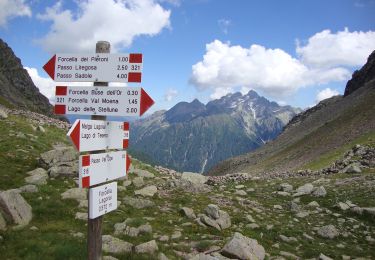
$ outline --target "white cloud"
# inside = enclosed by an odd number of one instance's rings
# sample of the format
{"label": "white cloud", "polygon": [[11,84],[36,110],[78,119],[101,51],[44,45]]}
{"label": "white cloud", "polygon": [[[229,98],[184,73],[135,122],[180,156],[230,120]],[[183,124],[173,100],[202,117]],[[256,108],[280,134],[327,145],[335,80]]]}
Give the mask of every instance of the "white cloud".
{"label": "white cloud", "polygon": [[96,41],[103,40],[110,41],[113,52],[119,48],[130,46],[135,37],[142,35],[154,36],[161,32],[162,28],[168,28],[170,24],[170,11],[165,9],[153,0],[86,0],[84,1],[76,1],[78,10],[74,12],[67,9],[63,10],[60,1],[52,7],[46,9],[45,13],[37,15],[39,19],[52,22],[50,30],[46,36],[38,41],[46,50],[52,53],[59,52],[94,52]]}
{"label": "white cloud", "polygon": [[321,70],[317,69],[311,70],[301,62],[284,51],[280,49],[268,49],[259,45],[252,45],[249,49],[238,46],[231,46],[230,43],[222,43],[218,39],[206,45],[206,53],[201,61],[192,66],[192,76],[190,81],[200,90],[209,89],[213,91],[211,98],[216,98],[231,92],[234,88],[239,87],[245,91],[251,88],[268,94],[272,96],[286,95],[292,93],[301,87],[313,84],[320,84],[335,80],[341,80],[346,79],[350,76],[350,72],[344,69],[339,69]]}
{"label": "white cloud", "polygon": [[301,88],[333,82],[344,81],[350,79],[353,66],[359,66],[365,64],[367,57],[375,48],[375,32],[371,31],[365,32],[350,32],[346,29],[335,34],[327,30],[318,33],[311,37],[304,46],[297,42],[296,50],[298,58],[292,56],[283,50],[279,49],[268,49],[260,45],[253,44],[248,48],[240,46],[236,46],[216,40],[206,45],[206,52],[202,60],[192,66],[192,75],[190,81],[198,90],[211,90],[211,98],[217,98],[239,88],[243,92],[249,89],[253,89],[275,98],[292,94]]}
{"label": "white cloud", "polygon": [[174,99],[178,94],[178,91],[175,89],[169,88],[166,92],[164,96],[164,100],[169,102],[170,101]]}
{"label": "white cloud", "polygon": [[228,32],[228,29],[231,24],[231,21],[227,19],[220,19],[219,21],[218,19],[218,24],[220,28],[223,32],[225,34],[229,33]]}
{"label": "white cloud", "polygon": [[8,20],[15,17],[20,16],[26,16],[31,17],[32,13],[31,8],[26,4],[24,0],[0,0],[0,26],[6,26]]}
{"label": "white cloud", "polygon": [[318,103],[323,100],[329,98],[333,96],[339,95],[339,92],[337,90],[333,90],[329,88],[327,88],[323,90],[318,93],[316,97],[316,103]]}
{"label": "white cloud", "polygon": [[297,46],[296,51],[302,62],[310,66],[317,67],[353,66],[359,66],[365,63],[369,55],[375,48],[375,31],[361,32],[363,31],[355,31],[351,32],[346,28],[342,31],[338,31],[337,33],[333,33],[329,30],[324,30],[314,35],[308,39],[307,44],[303,46],[297,40]]}

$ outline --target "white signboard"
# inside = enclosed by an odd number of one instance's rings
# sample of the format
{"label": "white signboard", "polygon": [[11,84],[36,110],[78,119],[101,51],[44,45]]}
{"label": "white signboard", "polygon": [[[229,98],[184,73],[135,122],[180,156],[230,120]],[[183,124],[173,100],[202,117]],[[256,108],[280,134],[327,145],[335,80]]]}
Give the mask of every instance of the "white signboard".
{"label": "white signboard", "polygon": [[79,188],[87,188],[99,184],[120,178],[126,176],[128,170],[131,163],[126,151],[118,151],[114,152],[102,153],[97,154],[81,155],[79,158]]}
{"label": "white signboard", "polygon": [[56,86],[55,113],[58,114],[85,115],[125,116],[139,116],[146,112],[154,103],[154,102],[144,90],[140,87],[85,87],[63,86]]}
{"label": "white signboard", "polygon": [[90,198],[89,203],[89,219],[93,219],[105,214],[116,209],[117,207],[117,182],[114,182],[107,184],[97,187],[89,189],[90,195],[89,193]]}
{"label": "white signboard", "polygon": [[99,53],[97,54],[55,54],[43,67],[44,69],[54,81],[59,82],[137,82],[141,82],[142,70],[142,54],[135,53],[129,54],[109,54]]}
{"label": "white signboard", "polygon": [[67,134],[68,135],[79,152],[112,149],[125,149],[128,147],[129,135],[129,123],[127,122],[104,121],[100,120],[91,120],[77,119]]}

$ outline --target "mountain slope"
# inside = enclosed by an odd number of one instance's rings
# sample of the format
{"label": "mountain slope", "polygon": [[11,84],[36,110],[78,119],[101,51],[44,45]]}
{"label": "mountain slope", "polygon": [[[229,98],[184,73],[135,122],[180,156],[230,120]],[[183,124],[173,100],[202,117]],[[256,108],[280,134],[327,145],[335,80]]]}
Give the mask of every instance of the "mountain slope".
{"label": "mountain slope", "polygon": [[369,58],[367,64],[359,71],[354,73],[353,78],[360,78],[365,80],[353,80],[349,81],[345,92],[346,96],[338,96],[322,101],[316,106],[298,115],[290,121],[283,132],[278,138],[253,152],[233,158],[219,164],[210,171],[209,175],[221,175],[236,172],[266,173],[291,171],[303,168],[317,168],[325,166],[332,162],[343,149],[348,148],[353,142],[374,142],[375,134],[375,75],[374,71],[375,61],[375,51]]}
{"label": "mountain slope", "polygon": [[160,111],[145,119],[133,123],[131,127],[131,151],[135,154],[142,154],[144,158],[152,158],[153,163],[164,165],[182,171],[205,172],[218,162],[226,159],[252,150],[262,145],[267,141],[271,140],[277,136],[288,121],[299,111],[288,106],[280,106],[276,103],[259,96],[256,92],[250,91],[246,96],[239,93],[230,94],[217,100],[212,101],[205,105],[197,100],[190,102],[180,102],[168,111]]}
{"label": "mountain slope", "polygon": [[39,92],[39,89],[34,84],[28,73],[23,67],[19,58],[17,58],[10,47],[5,42],[0,39],[0,104],[11,106],[27,110],[31,110],[46,115],[53,115],[52,111],[52,107],[47,98]]}

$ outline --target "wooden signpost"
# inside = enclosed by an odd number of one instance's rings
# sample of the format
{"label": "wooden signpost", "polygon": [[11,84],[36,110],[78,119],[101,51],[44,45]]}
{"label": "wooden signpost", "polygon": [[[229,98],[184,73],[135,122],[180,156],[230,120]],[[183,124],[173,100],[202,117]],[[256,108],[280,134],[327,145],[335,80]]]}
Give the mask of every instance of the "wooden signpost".
{"label": "wooden signpost", "polygon": [[[88,254],[88,259],[99,260],[102,255],[102,215],[117,209],[117,182],[107,183],[109,181],[126,176],[131,162],[127,152],[122,150],[127,148],[129,144],[129,122],[114,122],[106,121],[106,116],[142,116],[154,103],[150,96],[140,87],[108,87],[108,82],[141,82],[143,63],[143,55],[138,53],[126,54],[110,54],[110,44],[104,40],[96,43],[96,54],[55,54],[43,67],[51,78],[59,82],[94,82],[94,87],[56,86],[56,93],[55,114],[91,115],[91,120],[77,119],[67,134],[79,152],[90,152],[89,154],[81,155],[79,161],[79,188],[89,188],[88,204],[89,204],[87,244]],[[108,149],[118,149],[121,151],[105,151]]]}

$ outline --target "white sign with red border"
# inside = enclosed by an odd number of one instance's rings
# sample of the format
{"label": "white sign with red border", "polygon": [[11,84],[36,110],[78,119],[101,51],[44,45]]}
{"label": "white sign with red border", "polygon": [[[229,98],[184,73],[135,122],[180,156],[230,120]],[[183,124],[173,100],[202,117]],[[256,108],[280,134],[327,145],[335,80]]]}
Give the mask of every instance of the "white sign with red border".
{"label": "white sign with red border", "polygon": [[113,182],[98,187],[92,188],[89,191],[90,200],[89,201],[89,219],[93,219],[112,211],[117,209],[117,182]]}
{"label": "white sign with red border", "polygon": [[126,151],[118,151],[114,152],[102,153],[97,154],[81,155],[79,158],[79,188],[87,188],[99,184],[120,178],[125,177],[127,173],[131,163],[130,159]]}
{"label": "white sign with red border", "polygon": [[55,114],[86,115],[120,116],[142,116],[154,103],[150,96],[140,87],[89,87],[67,86],[56,86],[56,93],[55,106],[54,108]]}
{"label": "white sign with red border", "polygon": [[43,67],[49,76],[56,82],[137,82],[141,82],[143,63],[143,59],[142,54],[138,53],[124,54],[110,54],[106,53],[88,54],[64,54],[55,54]]}
{"label": "white sign with red border", "polygon": [[70,138],[78,151],[80,152],[100,150],[111,149],[125,149],[128,147],[129,139],[129,123],[127,122],[106,121],[98,120],[92,120],[78,119],[72,126],[67,134]]}

